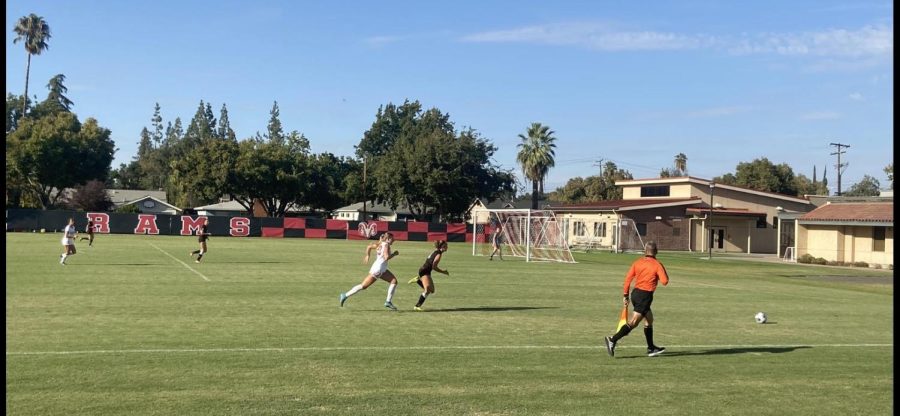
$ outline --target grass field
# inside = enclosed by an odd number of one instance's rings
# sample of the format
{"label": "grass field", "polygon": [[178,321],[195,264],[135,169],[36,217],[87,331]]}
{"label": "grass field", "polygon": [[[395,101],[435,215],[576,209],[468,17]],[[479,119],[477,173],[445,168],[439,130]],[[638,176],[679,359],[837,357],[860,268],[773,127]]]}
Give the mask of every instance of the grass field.
{"label": "grass field", "polygon": [[[893,271],[755,262],[685,253],[660,253],[672,281],[657,290],[654,306],[656,343],[668,348],[661,357],[646,357],[646,345],[640,329],[620,341],[615,359],[601,345],[617,324],[624,273],[637,255],[604,253],[576,254],[577,264],[551,264],[472,257],[470,245],[452,244],[442,263],[452,274],[436,276],[437,293],[428,299],[425,312],[412,311],[420,288],[406,283],[430,251],[427,243],[397,242],[400,255],[389,264],[400,281],[394,301],[401,311],[392,313],[383,307],[387,285],[382,280],[338,307],[338,295],[360,282],[369,266],[362,264],[364,242],[302,239],[212,238],[202,264],[194,264],[187,253],[196,248],[196,237],[98,235],[93,248],[81,243],[66,267],[58,264],[60,234],[6,233],[6,413],[12,415],[331,415],[821,415],[830,414],[887,415],[893,412]],[[752,319],[757,311],[767,311],[771,323],[759,325]]]}

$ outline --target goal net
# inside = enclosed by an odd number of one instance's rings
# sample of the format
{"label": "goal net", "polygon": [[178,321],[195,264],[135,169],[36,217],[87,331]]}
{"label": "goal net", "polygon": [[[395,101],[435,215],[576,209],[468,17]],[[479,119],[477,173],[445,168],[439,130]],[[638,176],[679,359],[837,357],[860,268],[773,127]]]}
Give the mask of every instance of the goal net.
{"label": "goal net", "polygon": [[572,250],[583,252],[600,251],[606,251],[618,253],[623,252],[643,252],[643,241],[637,229],[635,222],[629,218],[611,217],[599,218],[575,217],[563,219],[565,229],[571,229],[570,246]]}
{"label": "goal net", "polygon": [[627,218],[623,218],[618,222],[617,232],[618,236],[615,251],[618,252],[644,252],[644,243],[634,221]]}
{"label": "goal net", "polygon": [[495,209],[477,210],[473,212],[473,255],[491,255],[495,236],[500,237],[498,241],[502,256],[522,257],[527,261],[550,261],[575,263],[569,247],[563,227],[551,210]]}

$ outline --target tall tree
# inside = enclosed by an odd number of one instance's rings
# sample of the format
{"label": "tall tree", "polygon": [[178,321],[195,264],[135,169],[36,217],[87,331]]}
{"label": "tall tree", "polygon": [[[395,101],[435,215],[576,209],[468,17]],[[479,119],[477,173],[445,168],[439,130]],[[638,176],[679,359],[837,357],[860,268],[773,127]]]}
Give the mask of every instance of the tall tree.
{"label": "tall tree", "polygon": [[160,111],[161,109],[159,103],[157,102],[154,107],[154,112],[151,121],[153,129],[151,138],[153,143],[153,147],[157,147],[161,146],[164,137],[163,134],[163,120]]}
{"label": "tall tree", "polygon": [[67,87],[64,86],[65,76],[62,74],[58,74],[49,80],[47,87],[49,91],[46,99],[33,107],[30,116],[34,118],[38,118],[53,114],[60,112],[69,112],[73,103],[69,98],[64,95],[67,91]]}
{"label": "tall tree", "polygon": [[82,124],[72,112],[62,112],[37,119],[25,118],[19,128],[9,135],[7,143],[7,170],[15,172],[16,176],[24,179],[23,189],[34,197],[40,207],[45,209],[55,206],[62,195],[61,190],[95,179],[103,181],[107,178],[115,150],[115,144],[111,138],[109,130],[99,126],[95,119],[89,118]]}
{"label": "tall tree", "polygon": [[675,156],[674,162],[674,166],[677,171],[681,173],[677,176],[687,176],[687,157],[684,153],[680,153]]}
{"label": "tall tree", "polygon": [[850,187],[850,190],[842,193],[841,196],[876,196],[880,195],[880,182],[875,178],[865,174],[864,177],[858,182]]}
{"label": "tall tree", "polygon": [[892,162],[886,166],[883,170],[885,173],[889,182],[890,182],[889,189],[893,190],[893,164]]}
{"label": "tall tree", "polygon": [[284,133],[280,118],[280,110],[276,100],[270,112],[270,119],[267,125],[267,130],[266,139],[273,141],[280,141],[284,140]]}
{"label": "tall tree", "polygon": [[227,106],[223,103],[220,112],[218,128],[217,129],[217,133],[220,138],[227,140],[236,141],[236,135],[233,129],[231,128],[228,113]]}
{"label": "tall tree", "polygon": [[518,144],[517,162],[521,165],[524,176],[532,182],[532,209],[537,209],[539,200],[542,192],[543,182],[550,169],[555,165],[555,141],[554,132],[540,123],[535,122],[530,125],[525,135],[519,133],[518,137],[523,141]]}
{"label": "tall tree", "polygon": [[22,96],[17,96],[8,92],[6,102],[6,134],[10,133],[15,130],[18,126],[20,119],[24,116],[23,107],[28,101]]}
{"label": "tall tree", "polygon": [[760,191],[779,193],[789,195],[797,195],[797,190],[793,170],[786,164],[775,165],[766,158],[760,158],[750,162],[742,162],[737,165],[735,174],[728,174],[712,179],[716,182],[746,187]]}
{"label": "tall tree", "polygon": [[48,42],[51,37],[50,28],[46,21],[41,16],[31,13],[30,15],[21,17],[17,22],[14,31],[17,34],[12,43],[24,42],[23,43],[27,53],[27,59],[25,89],[24,93],[25,101],[22,108],[22,115],[27,113],[28,88],[30,72],[31,56],[40,54],[49,47]]}

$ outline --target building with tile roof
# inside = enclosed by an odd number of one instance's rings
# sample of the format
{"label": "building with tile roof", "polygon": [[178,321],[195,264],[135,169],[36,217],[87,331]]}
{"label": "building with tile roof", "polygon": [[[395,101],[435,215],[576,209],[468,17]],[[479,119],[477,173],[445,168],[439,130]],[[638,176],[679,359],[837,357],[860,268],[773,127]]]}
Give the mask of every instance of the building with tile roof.
{"label": "building with tile roof", "polygon": [[893,264],[893,200],[881,202],[829,202],[810,212],[798,217],[795,237],[797,257],[807,254],[830,261],[835,261],[847,263],[865,262],[871,265],[877,264],[884,267]]}

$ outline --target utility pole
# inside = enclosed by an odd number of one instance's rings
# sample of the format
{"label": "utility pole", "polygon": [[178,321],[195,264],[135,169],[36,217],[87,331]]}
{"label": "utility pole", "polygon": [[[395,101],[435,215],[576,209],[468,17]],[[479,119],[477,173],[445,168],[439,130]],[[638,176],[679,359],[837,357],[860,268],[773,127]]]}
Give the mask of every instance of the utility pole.
{"label": "utility pole", "polygon": [[837,160],[838,162],[836,166],[837,170],[837,196],[841,196],[841,176],[844,169],[849,163],[841,163],[841,154],[846,152],[841,150],[842,146],[848,148],[851,146],[845,144],[837,143],[830,143],[831,146],[836,146],[838,150],[830,155],[837,155]]}

